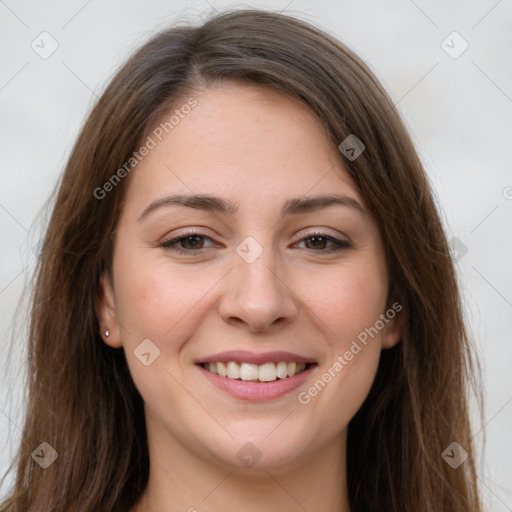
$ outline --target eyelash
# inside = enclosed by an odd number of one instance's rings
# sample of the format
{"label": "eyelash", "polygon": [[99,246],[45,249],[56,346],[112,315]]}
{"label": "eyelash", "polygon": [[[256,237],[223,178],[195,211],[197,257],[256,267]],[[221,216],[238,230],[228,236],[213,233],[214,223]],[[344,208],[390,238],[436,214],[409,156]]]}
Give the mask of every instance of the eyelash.
{"label": "eyelash", "polygon": [[[329,248],[321,250],[311,249],[306,249],[313,252],[334,253],[339,252],[352,246],[347,242],[336,238],[321,232],[312,232],[306,234],[299,242],[307,240],[311,238],[318,237],[322,238],[335,245]],[[163,241],[159,244],[162,248],[182,254],[190,254],[194,252],[199,252],[203,250],[203,248],[197,250],[189,249],[184,249],[172,246],[189,237],[197,236],[202,238],[211,240],[211,238],[202,234],[202,233],[195,231],[191,231],[182,234],[178,237]]]}

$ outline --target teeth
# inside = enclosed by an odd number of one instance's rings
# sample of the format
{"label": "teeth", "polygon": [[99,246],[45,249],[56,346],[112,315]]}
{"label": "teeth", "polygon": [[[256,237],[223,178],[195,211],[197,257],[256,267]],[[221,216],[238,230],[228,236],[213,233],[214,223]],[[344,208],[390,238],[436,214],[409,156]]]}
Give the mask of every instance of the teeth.
{"label": "teeth", "polygon": [[277,377],[282,378],[286,378],[288,375],[288,364],[285,362],[279,362],[277,365]]}
{"label": "teeth", "polygon": [[233,362],[228,362],[227,365],[227,376],[231,379],[239,379],[240,377],[240,365],[237,364],[239,363]]}
{"label": "teeth", "polygon": [[258,379],[263,382],[268,382],[277,380],[277,371],[275,363],[267,363],[259,366],[259,370]]}
{"label": "teeth", "polygon": [[211,372],[211,366],[216,366],[218,374],[223,377],[227,377],[228,373],[226,364],[222,362],[218,362],[220,363],[210,363],[209,368]]}
{"label": "teeth", "polygon": [[[258,380],[259,376],[258,365],[245,363],[240,364],[240,370],[239,375],[241,380],[247,381],[251,381]],[[232,363],[235,364],[237,363]]]}
{"label": "teeth", "polygon": [[282,361],[277,363],[267,363],[260,365],[249,363],[238,363],[233,360],[228,362],[208,363],[204,363],[203,367],[213,373],[223,377],[227,377],[231,379],[239,379],[245,381],[252,381],[269,382],[293,376],[303,371],[306,367],[306,363],[286,362]]}

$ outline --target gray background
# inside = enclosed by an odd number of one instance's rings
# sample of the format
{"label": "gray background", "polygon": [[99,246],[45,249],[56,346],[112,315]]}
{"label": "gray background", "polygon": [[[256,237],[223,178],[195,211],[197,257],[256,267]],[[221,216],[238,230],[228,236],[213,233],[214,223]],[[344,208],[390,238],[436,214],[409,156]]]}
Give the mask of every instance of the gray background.
{"label": "gray background", "polygon": [[[481,447],[485,438],[487,447],[480,463],[480,479],[489,511],[512,511],[512,380],[510,364],[512,360],[512,288],[511,255],[512,197],[511,149],[512,141],[512,0],[446,1],[407,0],[375,1],[274,1],[245,4],[199,0],[192,2],[176,1],[56,0],[39,3],[17,0],[0,1],[0,40],[2,51],[0,75],[1,143],[0,228],[0,323],[2,363],[0,373],[0,472],[7,468],[21,434],[21,379],[23,334],[15,335],[12,354],[9,349],[16,306],[33,267],[44,218],[40,213],[60,173],[84,118],[115,69],[133,50],[157,30],[176,20],[202,21],[209,13],[229,7],[259,7],[285,11],[314,23],[339,38],[365,59],[390,92],[404,117],[430,175],[450,238],[456,237],[457,264],[464,291],[466,313],[483,367],[486,407],[483,424],[475,414],[475,442]],[[56,51],[45,59],[39,55],[50,50],[52,44],[58,44]]]}

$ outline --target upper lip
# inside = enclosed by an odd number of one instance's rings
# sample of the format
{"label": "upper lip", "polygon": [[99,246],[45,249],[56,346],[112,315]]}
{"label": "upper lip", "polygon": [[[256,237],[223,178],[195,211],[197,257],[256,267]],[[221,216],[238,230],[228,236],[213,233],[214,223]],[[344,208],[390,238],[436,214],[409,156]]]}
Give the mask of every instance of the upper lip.
{"label": "upper lip", "polygon": [[199,359],[194,362],[197,364],[223,362],[228,362],[230,361],[250,363],[259,365],[272,362],[277,363],[282,361],[286,362],[307,363],[315,363],[315,359],[300,356],[290,352],[280,351],[259,353],[255,353],[244,350],[237,350],[233,351],[228,351],[219,353]]}

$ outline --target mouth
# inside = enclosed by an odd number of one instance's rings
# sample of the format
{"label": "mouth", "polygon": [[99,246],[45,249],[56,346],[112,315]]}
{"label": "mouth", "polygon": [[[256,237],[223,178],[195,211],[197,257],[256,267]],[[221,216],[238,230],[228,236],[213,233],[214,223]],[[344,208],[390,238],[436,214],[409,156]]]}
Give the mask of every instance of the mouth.
{"label": "mouth", "polygon": [[309,380],[319,365],[314,359],[304,357],[288,352],[270,352],[258,354],[242,350],[225,352],[209,356],[194,362],[207,380],[215,387],[237,399],[256,402],[277,399],[286,395]]}
{"label": "mouth", "polygon": [[317,363],[291,362],[284,361],[274,362],[269,362],[262,364],[258,364],[234,361],[222,361],[220,362],[205,362],[200,364],[203,368],[212,374],[232,380],[251,382],[262,382],[260,383],[272,382],[293,377],[309,369]]}

